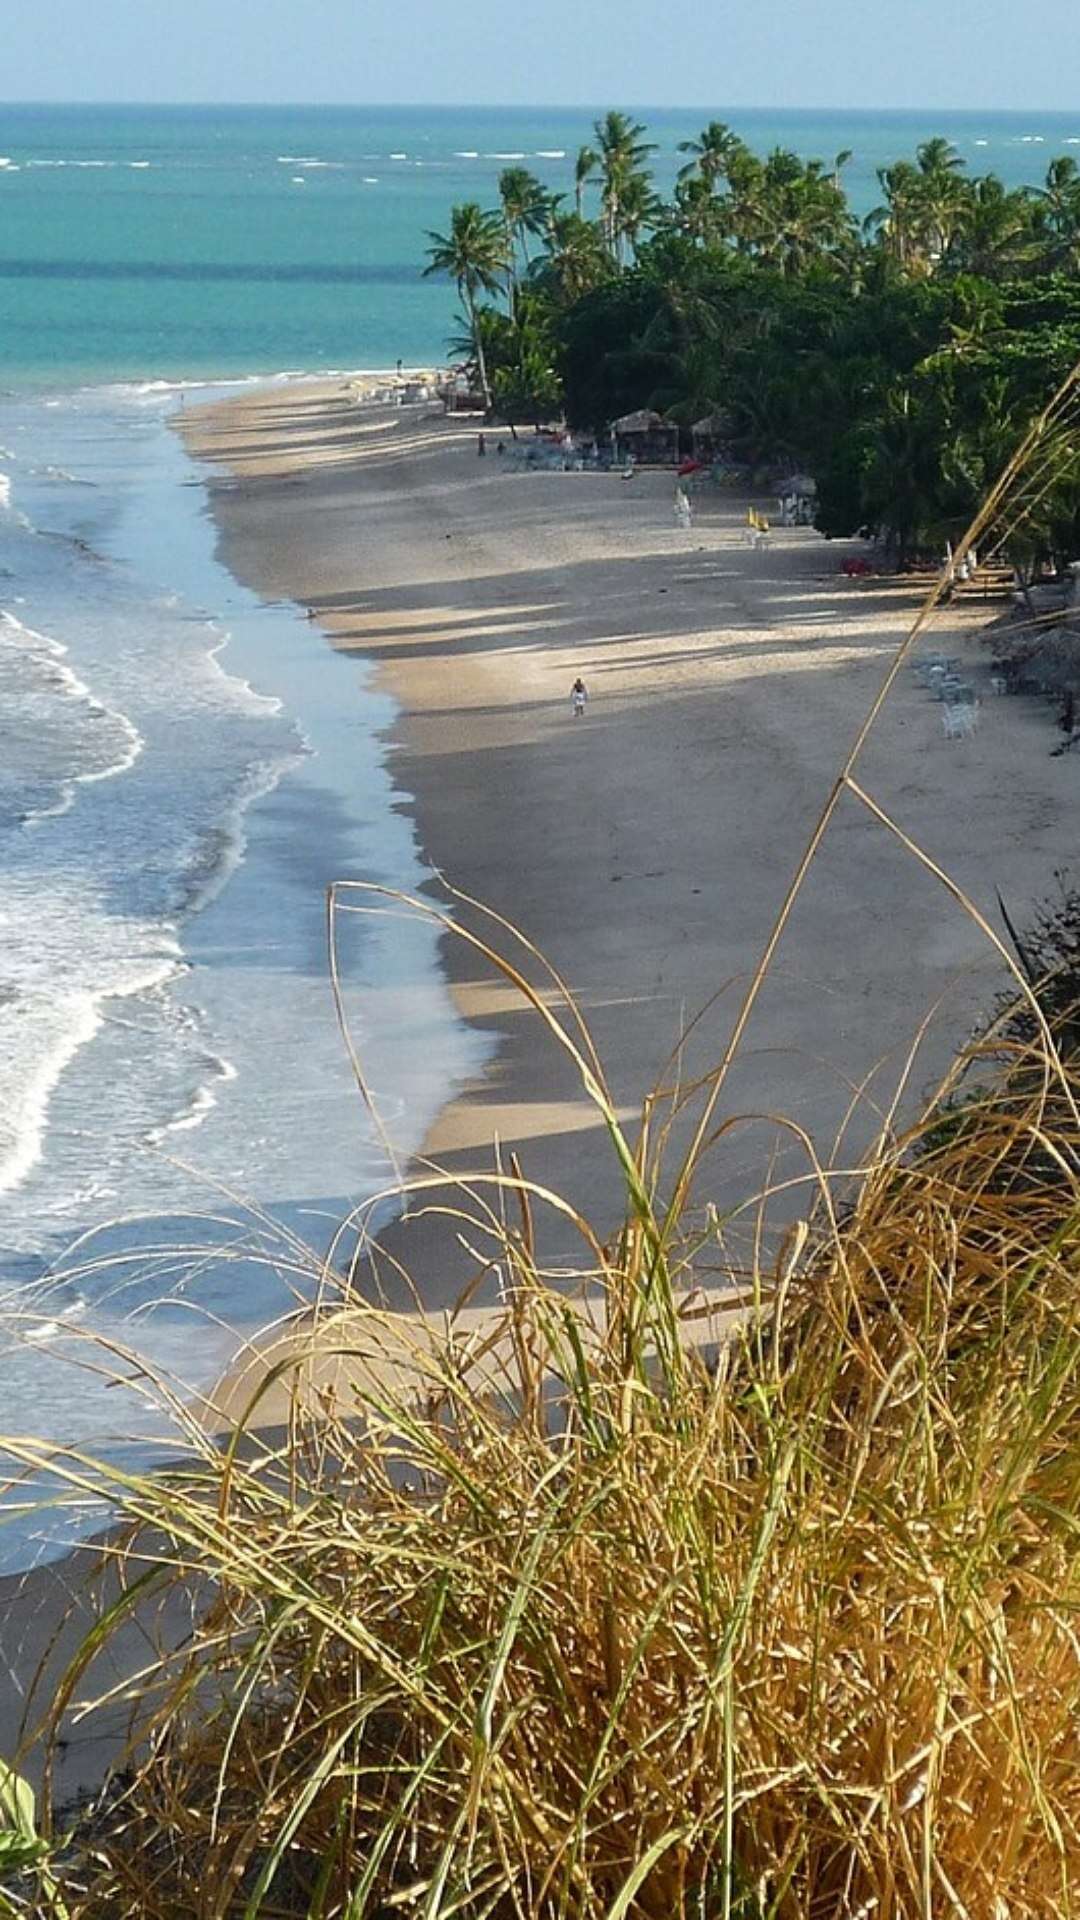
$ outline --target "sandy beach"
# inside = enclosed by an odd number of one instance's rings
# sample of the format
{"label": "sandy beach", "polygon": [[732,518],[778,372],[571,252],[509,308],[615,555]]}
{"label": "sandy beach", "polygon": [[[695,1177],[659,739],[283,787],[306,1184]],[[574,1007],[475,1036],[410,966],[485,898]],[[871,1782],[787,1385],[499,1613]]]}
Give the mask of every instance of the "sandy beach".
{"label": "sandy beach", "polygon": [[[807,529],[774,529],[763,552],[744,544],[746,500],[716,494],[702,501],[689,535],[675,527],[670,473],[615,476],[518,471],[494,449],[478,460],[476,426],[415,410],[358,409],[340,388],[314,386],[260,394],[186,416],[187,445],[219,468],[213,503],[226,564],[260,592],[308,606],[334,645],[369,657],[401,706],[392,766],[431,866],[519,926],[571,984],[593,1032],[620,1110],[631,1116],[661,1074],[685,1024],[718,995],[683,1051],[683,1077],[705,1070],[721,1055],[738,1002],[831,781],[918,602],[915,589],[840,576],[845,549]],[[806,1131],[824,1163],[856,1156],[894,1092],[921,1021],[938,1008],[911,1074],[908,1111],[943,1070],[998,986],[999,962],[938,882],[846,796],[802,896],[726,1091],[722,1115],[783,1115]],[[1042,702],[985,699],[975,739],[946,741],[939,707],[906,669],[863,758],[861,778],[879,802],[993,920],[998,889],[1019,922],[1052,886],[1080,773],[1073,758],[1050,758],[1055,736]],[[441,1114],[425,1150],[453,1172],[491,1162],[492,1139],[519,1154],[525,1173],[582,1205],[606,1232],[621,1204],[610,1147],[570,1065],[523,1007],[452,941],[446,952],[460,1008],[495,1041],[491,1070]],[[714,1155],[703,1196],[728,1209],[759,1191],[778,1137],[774,1123],[735,1128]],[[977,638],[994,610],[968,601],[942,616],[931,642],[964,656],[986,694],[989,653]],[[455,1275],[441,1267],[414,1275],[427,1306],[445,1304]],[[584,718],[571,719],[569,686],[581,673],[590,693]],[[873,1079],[837,1150],[853,1090]],[[806,1154],[784,1146],[787,1174],[806,1173]]]}
{"label": "sandy beach", "polygon": [[[400,703],[391,766],[431,868],[520,927],[570,983],[595,1037],[621,1112],[631,1120],[692,1017],[716,998],[685,1044],[679,1070],[687,1079],[714,1063],[829,785],[918,602],[913,588],[840,577],[844,549],[807,530],[774,530],[762,552],[743,542],[747,500],[716,494],[700,505],[689,535],[674,525],[671,475],[645,471],[637,477],[521,472],[494,447],[479,461],[475,425],[408,410],[361,409],[339,384],[269,389],[184,415],[186,443],[206,460],[225,564],[266,598],[291,598],[314,613],[311,641],[357,652]],[[735,1209],[769,1180],[804,1178],[809,1154],[777,1117],[796,1123],[825,1164],[852,1165],[891,1099],[922,1021],[936,1009],[909,1077],[908,1112],[943,1071],[1000,984],[1000,963],[939,883],[850,799],[845,799],[806,886],[717,1117],[752,1116],[721,1136],[699,1199]],[[1065,860],[1080,761],[1049,756],[1056,736],[1041,702],[986,698],[973,740],[945,741],[939,708],[906,669],[862,762],[862,782],[993,921],[998,889],[1021,924]],[[609,1141],[570,1061],[510,989],[453,940],[445,956],[461,1012],[491,1037],[491,1067],[443,1110],[424,1152],[458,1177],[493,1165],[493,1141],[532,1178],[585,1209],[601,1235],[619,1220],[621,1188]],[[12,1746],[27,1675],[45,1651],[61,1600],[77,1582],[78,1560],[2,1583],[7,1674],[0,1685],[0,1752]],[[422,1217],[395,1242],[426,1308],[449,1306],[472,1266],[447,1225]],[[968,602],[944,616],[931,641],[963,656],[985,688],[988,653],[977,637],[994,610]],[[117,1729],[89,1727],[75,1740],[61,1793],[97,1776]],[[553,1265],[574,1260],[572,1237],[556,1225],[545,1251]],[[568,692],[578,673],[589,687],[585,716],[573,719]],[[782,1220],[808,1204],[799,1184],[776,1204]],[[221,1392],[225,1412],[247,1398],[250,1375]],[[318,1385],[335,1376],[333,1361],[309,1370]]]}

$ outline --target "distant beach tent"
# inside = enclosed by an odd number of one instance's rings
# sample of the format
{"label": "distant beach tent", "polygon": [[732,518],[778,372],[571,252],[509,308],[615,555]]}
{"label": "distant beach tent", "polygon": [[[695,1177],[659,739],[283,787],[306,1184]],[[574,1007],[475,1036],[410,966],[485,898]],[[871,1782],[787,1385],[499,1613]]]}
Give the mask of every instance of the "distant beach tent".
{"label": "distant beach tent", "polygon": [[676,466],[679,458],[679,428],[664,420],[660,414],[649,409],[642,409],[623,416],[612,423],[612,434],[614,438],[617,458],[623,460],[631,458],[640,464]]}

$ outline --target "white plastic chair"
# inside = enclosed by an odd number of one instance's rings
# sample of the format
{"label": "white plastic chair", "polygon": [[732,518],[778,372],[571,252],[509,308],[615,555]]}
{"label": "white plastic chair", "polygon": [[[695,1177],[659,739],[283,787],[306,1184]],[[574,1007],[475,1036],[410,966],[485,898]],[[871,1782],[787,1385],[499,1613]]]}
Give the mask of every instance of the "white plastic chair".
{"label": "white plastic chair", "polygon": [[946,739],[970,738],[976,733],[978,722],[978,706],[973,702],[945,704],[942,709],[943,726]]}

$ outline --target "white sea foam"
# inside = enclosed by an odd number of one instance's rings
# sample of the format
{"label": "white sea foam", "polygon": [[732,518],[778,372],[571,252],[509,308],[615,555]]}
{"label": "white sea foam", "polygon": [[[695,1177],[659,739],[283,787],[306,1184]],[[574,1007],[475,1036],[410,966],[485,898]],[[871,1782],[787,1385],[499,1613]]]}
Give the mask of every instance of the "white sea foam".
{"label": "white sea foam", "polygon": [[214,1090],[214,1084],[226,1084],[237,1079],[237,1070],[229,1061],[219,1057],[205,1059],[204,1066],[211,1078],[195,1089],[186,1108],[173,1118],[147,1132],[146,1145],[156,1145],[172,1134],[198,1129],[217,1105],[217,1096]]}
{"label": "white sea foam", "polygon": [[520,160],[527,157],[524,151],[514,150],[516,151],[494,151],[486,153],[484,157],[497,160]]}
{"label": "white sea foam", "polygon": [[[55,779],[55,798],[31,809],[24,816],[27,825],[65,813],[72,804],[78,787],[121,775],[133,766],[144,748],[143,737],[127,716],[101,703],[66,662],[67,649],[62,643],[29,627],[6,610],[0,613],[0,649],[7,647],[21,668],[20,707],[32,745],[33,765],[43,773],[43,748],[51,734],[68,726],[67,714],[76,707],[85,719],[93,722],[96,745],[84,765]],[[5,775],[15,772],[13,746],[7,749]]]}
{"label": "white sea foam", "polygon": [[566,149],[555,149],[553,150],[536,150],[536,157],[551,159],[562,159],[566,157]]}
{"label": "white sea foam", "polygon": [[33,467],[29,470],[37,477],[41,477],[65,485],[94,488],[95,483],[85,478],[73,474],[63,467],[49,464],[42,467]]}
{"label": "white sea foam", "polygon": [[389,156],[391,160],[401,161],[408,159],[409,155],[405,152],[392,152]]}
{"label": "white sea foam", "polygon": [[4,944],[4,972],[11,983],[7,1003],[0,1006],[0,1088],[4,1089],[0,1123],[0,1195],[19,1187],[41,1159],[51,1097],[70,1062],[99,1033],[110,998],[130,996],[162,984],[177,973],[180,950],[155,928],[116,919],[83,891],[35,890],[24,897],[9,882],[0,899],[0,935]]}
{"label": "white sea foam", "polygon": [[69,1302],[55,1318],[24,1326],[20,1331],[20,1337],[24,1340],[33,1343],[44,1343],[56,1338],[84,1316],[87,1302],[80,1298]]}
{"label": "white sea foam", "polygon": [[151,168],[152,164],[149,160],[135,160],[127,163],[130,169],[135,170],[147,170]]}
{"label": "white sea foam", "polygon": [[479,154],[478,150],[455,150],[455,157],[469,159],[475,159],[479,158]]}
{"label": "white sea foam", "polygon": [[363,181],[364,184],[379,184],[379,177],[375,176],[364,176]]}
{"label": "white sea foam", "polygon": [[4,473],[0,473],[0,509],[6,510],[10,507],[11,497],[11,481],[10,476]]}

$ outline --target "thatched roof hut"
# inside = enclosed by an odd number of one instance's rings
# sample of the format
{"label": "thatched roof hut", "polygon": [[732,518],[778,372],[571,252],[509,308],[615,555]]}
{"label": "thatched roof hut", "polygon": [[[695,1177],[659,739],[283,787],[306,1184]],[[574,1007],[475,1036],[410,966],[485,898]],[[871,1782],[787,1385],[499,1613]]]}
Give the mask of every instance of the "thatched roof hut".
{"label": "thatched roof hut", "polygon": [[704,464],[712,464],[726,448],[731,438],[731,419],[724,411],[717,409],[694,422],[691,427],[691,436],[694,457]]}
{"label": "thatched roof hut", "polygon": [[632,458],[640,464],[676,466],[679,455],[679,429],[652,409],[641,409],[623,416],[612,423],[612,433],[618,458]]}

